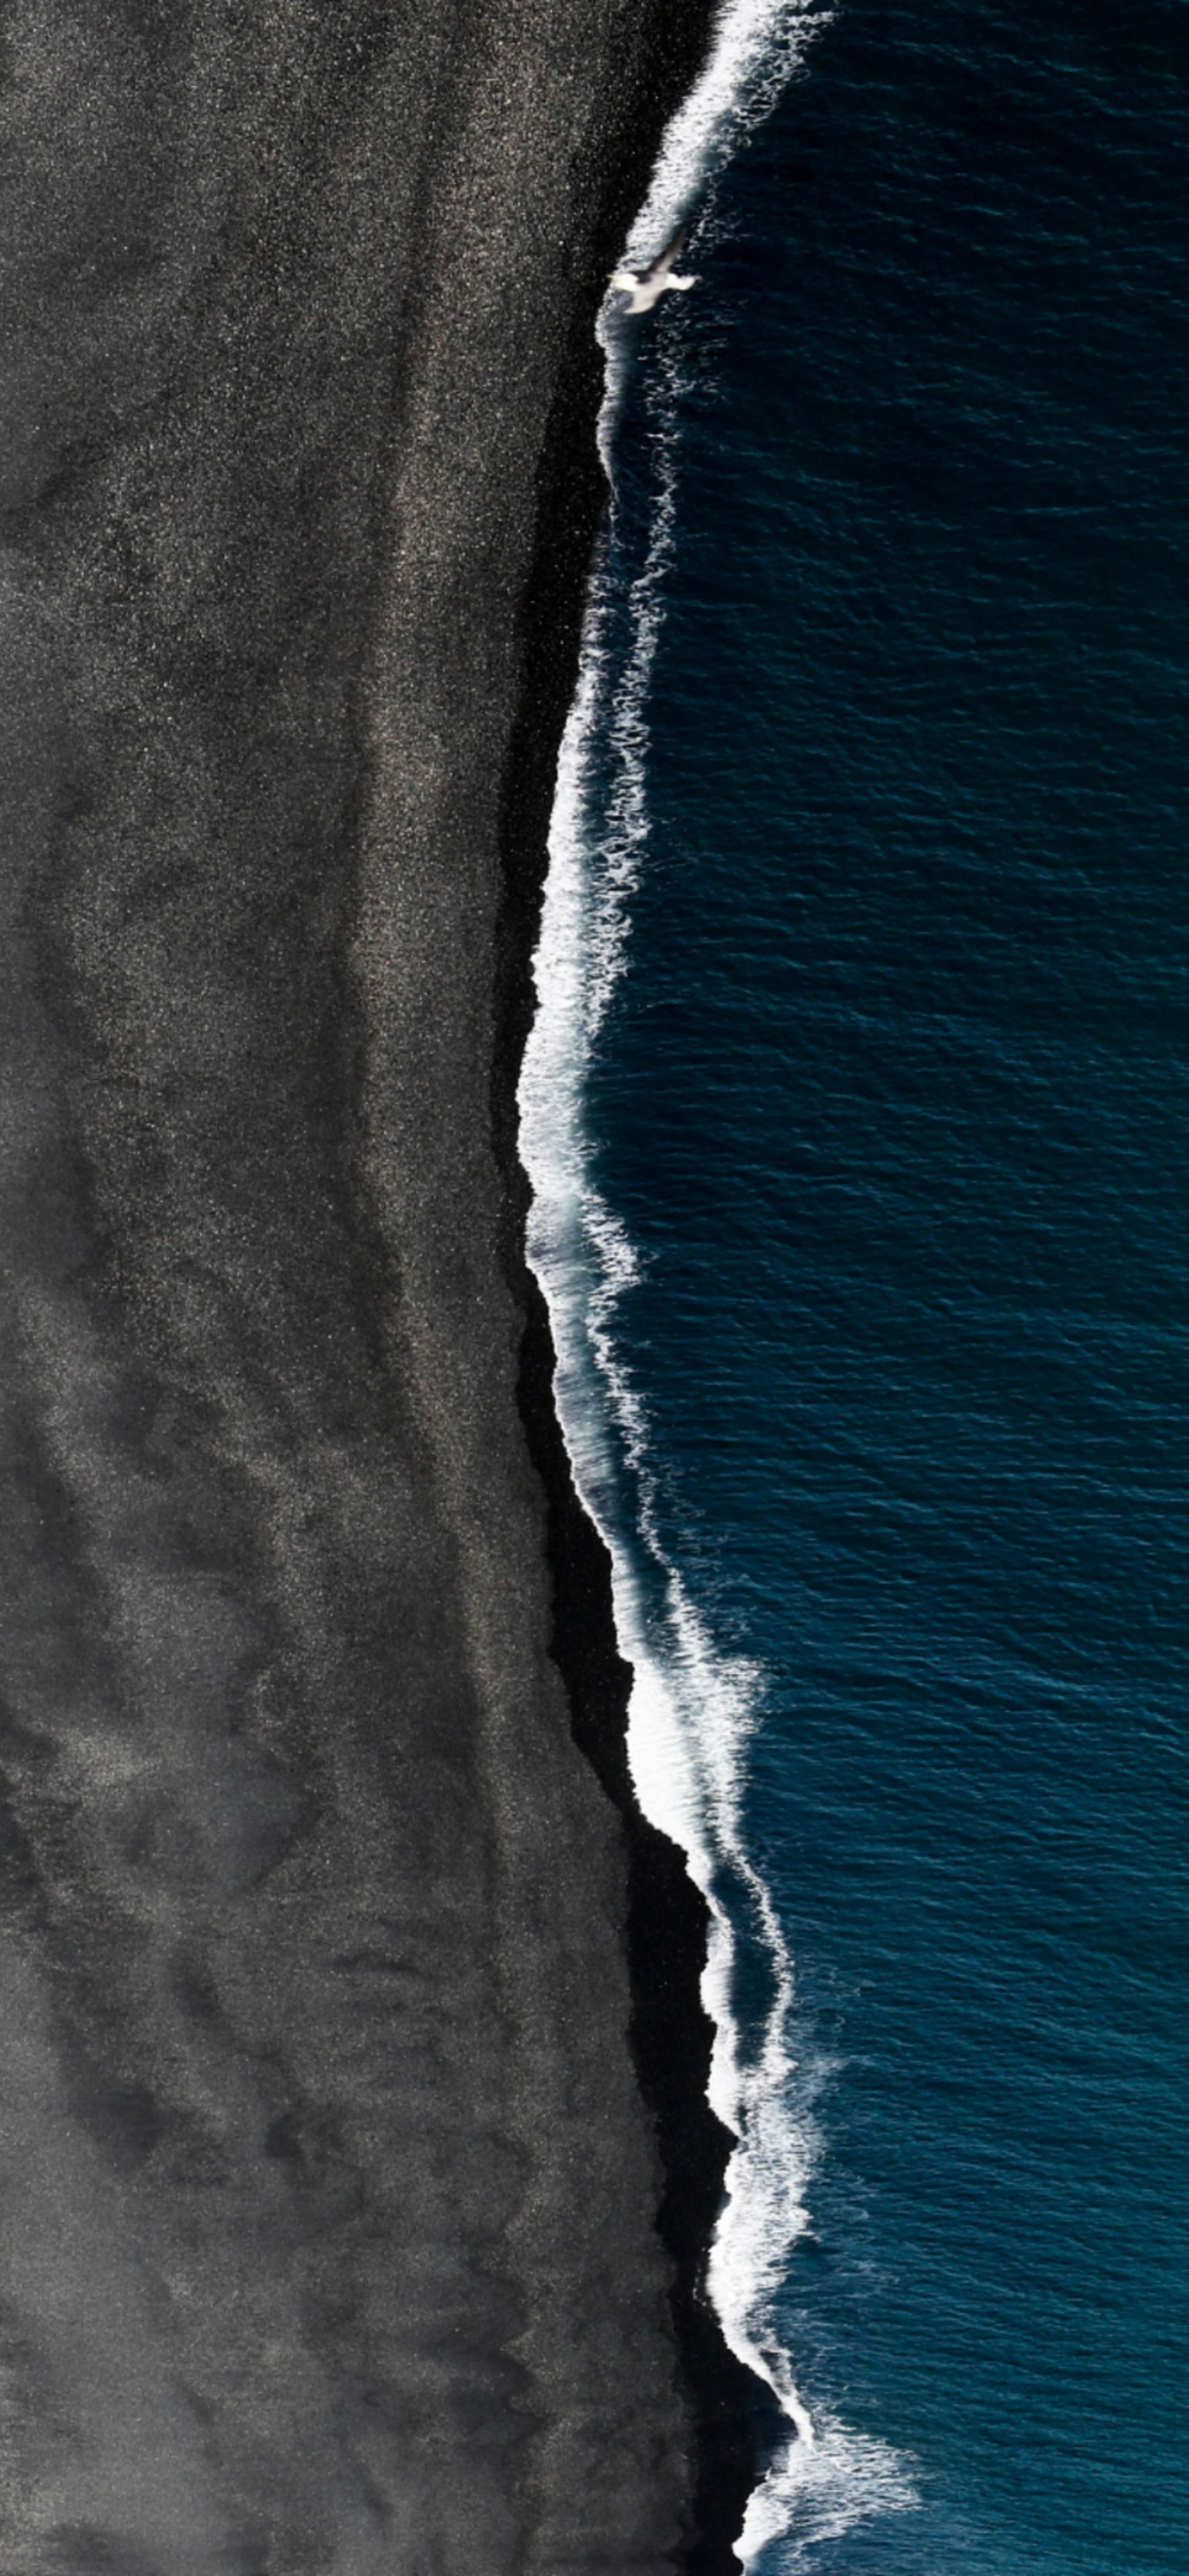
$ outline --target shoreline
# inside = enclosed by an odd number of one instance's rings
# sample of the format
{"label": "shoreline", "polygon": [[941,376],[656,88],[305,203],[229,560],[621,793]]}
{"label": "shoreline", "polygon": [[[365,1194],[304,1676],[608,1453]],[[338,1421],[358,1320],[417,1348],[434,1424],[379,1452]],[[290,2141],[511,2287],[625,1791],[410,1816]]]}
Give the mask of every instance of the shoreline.
{"label": "shoreline", "polygon": [[[656,149],[617,191],[602,227],[608,255],[592,261],[585,346],[576,351],[574,392],[558,403],[543,480],[552,502],[543,506],[538,560],[525,617],[538,670],[527,677],[504,789],[502,832],[508,888],[501,928],[504,1003],[493,1071],[494,1124],[515,1216],[506,1256],[524,1322],[519,1399],[530,1455],[548,1498],[548,1558],[553,1588],[552,1652],[564,1679],[575,1739],[620,1816],[629,1857],[629,1942],[633,2053],[642,2092],[657,2130],[665,2182],[657,2226],[675,2272],[670,2294],[678,2356],[694,2423],[689,2535],[678,2559],[695,2576],[731,2576],[746,2506],[782,2421],[774,2399],[728,2348],[705,2289],[705,2268],[733,2139],[712,2111],[707,2094],[714,2027],[700,1999],[710,1913],[678,1845],[643,1818],[630,1777],[626,1744],[631,1675],[615,1629],[609,1551],[576,1492],[554,1399],[555,1354],[544,1294],[527,1262],[524,1236],[531,1191],[516,1149],[517,1085],[533,1008],[531,976],[545,882],[556,756],[578,678],[580,638],[591,560],[608,493],[595,442],[604,375],[593,327],[607,273],[645,196]],[[696,75],[701,55],[697,49],[655,136]],[[560,565],[553,534],[560,519],[570,542]]]}

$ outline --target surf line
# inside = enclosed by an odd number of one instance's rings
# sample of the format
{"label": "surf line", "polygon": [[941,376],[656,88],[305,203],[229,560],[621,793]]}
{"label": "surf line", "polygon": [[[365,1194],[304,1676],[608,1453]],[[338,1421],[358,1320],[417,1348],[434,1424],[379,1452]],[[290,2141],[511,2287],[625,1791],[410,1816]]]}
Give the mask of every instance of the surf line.
{"label": "surf line", "polygon": [[[532,1190],[526,1249],[549,1309],[556,1360],[555,1402],[578,1493],[609,1548],[618,1643],[633,1672],[626,1749],[643,1814],[681,1846],[708,1907],[710,1937],[701,1993],[715,2031],[709,2089],[712,2107],[734,2140],[706,2277],[727,2345],[776,2394],[790,2438],[753,2493],[735,2551],[745,2568],[779,2540],[783,2567],[870,2514],[915,2503],[911,2482],[895,2453],[805,2406],[775,2312],[792,2245],[809,2224],[805,2193],[819,2147],[812,2106],[818,2070],[794,2059],[789,2038],[794,1996],[792,1961],[767,1889],[747,1856],[740,1817],[746,1748],[757,1719],[762,1676],[745,1658],[721,1655],[662,1544],[645,1409],[616,1345],[616,1311],[640,1271],[627,1231],[595,1185],[586,1098],[598,1038],[626,961],[632,902],[647,844],[647,703],[675,534],[684,316],[651,353],[648,410],[654,480],[644,560],[632,575],[615,544],[615,434],[628,384],[631,342],[610,292],[597,325],[607,373],[597,437],[612,499],[588,589],[578,684],[559,754],[541,929],[533,970],[537,1005],[519,1084],[520,1156]],[[799,0],[728,0],[717,19],[704,69],[667,127],[647,198],[625,243],[621,268],[645,270],[698,204],[701,240],[712,231],[714,185],[740,143],[775,104],[823,17]],[[740,1915],[766,1964],[770,1999],[759,2046],[748,2047],[731,2009]]]}

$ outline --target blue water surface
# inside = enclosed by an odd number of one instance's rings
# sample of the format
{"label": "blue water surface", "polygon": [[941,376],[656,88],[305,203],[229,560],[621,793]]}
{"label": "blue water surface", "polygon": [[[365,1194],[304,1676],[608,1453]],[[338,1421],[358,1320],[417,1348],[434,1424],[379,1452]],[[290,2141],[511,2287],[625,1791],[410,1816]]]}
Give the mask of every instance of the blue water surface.
{"label": "blue water surface", "polygon": [[748,1831],[797,1959],[801,2040],[827,2064],[821,2161],[784,2302],[808,2402],[912,2456],[920,2509],[864,2522],[814,2552],[825,2576],[1148,2576],[1189,2569],[1186,1961],[1189,1182],[1189,13],[1182,0],[845,0],[722,187],[699,290],[646,325],[619,446],[625,529],[647,517],[649,389],[667,349],[684,353],[677,543],[649,713],[652,845],[590,1099],[601,1183],[645,1257],[618,1329],[653,1422],[664,1535],[721,1644],[759,1656],[769,1677],[748,1792]]}

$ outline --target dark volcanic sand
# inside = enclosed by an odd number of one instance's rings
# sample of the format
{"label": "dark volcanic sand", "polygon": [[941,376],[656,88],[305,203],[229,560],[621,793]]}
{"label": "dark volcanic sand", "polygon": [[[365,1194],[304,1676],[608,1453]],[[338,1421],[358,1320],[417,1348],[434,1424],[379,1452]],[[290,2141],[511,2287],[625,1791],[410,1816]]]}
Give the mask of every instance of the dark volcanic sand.
{"label": "dark volcanic sand", "polygon": [[[548,1351],[521,1266],[512,1102],[554,751],[572,680],[580,586],[596,510],[592,318],[605,272],[706,30],[702,6],[489,0],[489,5],[30,3],[3,32],[3,587],[2,1418],[0,2177],[0,2562],[14,2576],[498,2576],[498,2570],[658,2570],[675,2548],[724,2567],[750,2467],[739,2382],[691,2288],[722,2171],[695,1995],[701,1920],[673,1854],[620,1815],[622,1697],[601,1554],[568,1497],[547,1391]],[[638,2067],[627,2040],[629,1854]]]}

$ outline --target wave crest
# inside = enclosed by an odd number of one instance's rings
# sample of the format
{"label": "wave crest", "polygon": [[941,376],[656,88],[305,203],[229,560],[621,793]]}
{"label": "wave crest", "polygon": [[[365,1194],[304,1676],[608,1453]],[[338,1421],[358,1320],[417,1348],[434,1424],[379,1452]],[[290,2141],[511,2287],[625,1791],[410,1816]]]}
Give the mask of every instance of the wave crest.
{"label": "wave crest", "polygon": [[[746,1747],[757,1723],[764,1677],[753,1662],[719,1653],[661,1539],[646,1411],[616,1338],[617,1308],[639,1276],[639,1255],[595,1183],[585,1107],[592,1057],[627,956],[633,896],[647,844],[648,698],[675,535],[682,358],[691,325],[681,311],[654,337],[648,402],[653,484],[644,561],[633,574],[618,544],[613,509],[591,573],[578,685],[559,755],[541,933],[534,965],[537,1007],[520,1081],[520,1152],[532,1189],[527,1253],[547,1299],[557,1360],[556,1403],[578,1491],[610,1549],[618,1642],[633,1671],[627,1753],[642,1812],[682,1846],[711,1914],[703,1997],[715,2029],[709,2097],[735,2142],[708,2266],[708,2287],[730,2348],[773,2390],[789,2425],[789,2439],[753,2493],[736,2550],[745,2568],[776,2547],[784,2570],[870,2514],[903,2509],[917,2502],[906,2466],[890,2448],[809,2410],[798,2389],[777,2313],[791,2249],[809,2223],[806,2195],[821,2145],[813,2107],[823,2068],[792,2053],[793,1964],[768,1891],[746,1852],[740,1811]],[[797,68],[818,15],[795,0],[737,0],[720,14],[705,69],[666,131],[649,192],[625,246],[625,263],[640,266],[702,196],[702,238],[715,178]],[[610,296],[598,323],[608,374],[598,437],[613,494],[613,442],[627,379],[630,342]],[[771,1999],[758,2048],[749,2048],[731,2007],[741,1939],[765,1958]]]}

